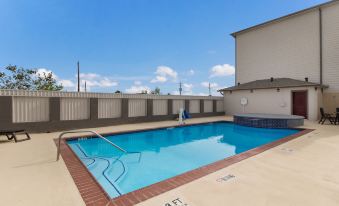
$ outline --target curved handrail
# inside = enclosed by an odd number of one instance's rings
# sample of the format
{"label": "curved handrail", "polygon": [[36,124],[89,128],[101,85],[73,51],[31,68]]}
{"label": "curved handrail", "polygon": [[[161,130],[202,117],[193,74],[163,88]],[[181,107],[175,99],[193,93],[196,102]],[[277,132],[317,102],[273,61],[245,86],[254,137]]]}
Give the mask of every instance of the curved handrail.
{"label": "curved handrail", "polygon": [[102,139],[116,148],[121,151],[125,153],[127,153],[127,151],[123,149],[106,138],[94,131],[88,130],[81,130],[77,131],[69,131],[63,132],[59,135],[58,140],[57,157],[57,161],[59,160],[60,154],[61,138],[63,135],[73,133],[90,133],[94,134]]}

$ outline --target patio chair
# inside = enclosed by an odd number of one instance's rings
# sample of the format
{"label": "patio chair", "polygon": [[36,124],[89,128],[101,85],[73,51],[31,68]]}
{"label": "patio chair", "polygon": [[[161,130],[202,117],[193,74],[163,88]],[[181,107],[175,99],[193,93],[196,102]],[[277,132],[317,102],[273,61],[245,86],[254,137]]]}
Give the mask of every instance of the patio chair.
{"label": "patio chair", "polygon": [[335,124],[335,117],[330,114],[326,113],[325,113],[323,108],[320,108],[321,120],[320,118],[319,123],[324,124],[327,119],[331,124]]}
{"label": "patio chair", "polygon": [[336,113],[335,124],[338,123],[339,125],[339,108],[336,108]]}
{"label": "patio chair", "polygon": [[[22,141],[29,140],[31,139],[30,135],[24,130],[0,130],[0,136],[3,135],[4,135],[9,139],[7,140],[11,140],[14,139],[16,143],[17,142]],[[16,135],[18,134],[25,134],[27,138],[19,140],[18,140]]]}

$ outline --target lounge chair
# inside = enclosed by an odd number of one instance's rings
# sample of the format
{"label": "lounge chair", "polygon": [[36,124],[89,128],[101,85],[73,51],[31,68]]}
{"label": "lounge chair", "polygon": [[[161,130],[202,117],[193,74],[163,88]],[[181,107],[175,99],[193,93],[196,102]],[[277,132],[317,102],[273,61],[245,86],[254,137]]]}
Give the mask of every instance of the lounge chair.
{"label": "lounge chair", "polygon": [[[22,141],[29,140],[31,139],[30,135],[24,130],[0,130],[0,136],[3,135],[7,136],[8,140],[10,140],[14,139],[16,143],[17,142]],[[16,135],[18,134],[25,134],[27,138],[19,140],[18,140]]]}
{"label": "lounge chair", "polygon": [[330,114],[326,113],[325,113],[323,108],[320,108],[321,120],[320,118],[319,123],[324,124],[324,123],[327,119],[331,124],[335,124],[335,117]]}

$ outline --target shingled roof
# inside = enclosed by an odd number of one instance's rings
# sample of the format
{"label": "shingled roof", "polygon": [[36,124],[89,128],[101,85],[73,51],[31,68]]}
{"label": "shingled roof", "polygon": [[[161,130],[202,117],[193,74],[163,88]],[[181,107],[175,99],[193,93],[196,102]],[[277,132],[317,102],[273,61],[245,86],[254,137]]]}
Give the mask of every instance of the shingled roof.
{"label": "shingled roof", "polygon": [[300,87],[307,87],[312,86],[316,87],[327,88],[327,86],[316,83],[288,78],[270,78],[272,79],[268,79],[258,80],[242,84],[237,85],[232,87],[221,89],[218,91],[229,91],[242,90],[263,89],[281,88]]}

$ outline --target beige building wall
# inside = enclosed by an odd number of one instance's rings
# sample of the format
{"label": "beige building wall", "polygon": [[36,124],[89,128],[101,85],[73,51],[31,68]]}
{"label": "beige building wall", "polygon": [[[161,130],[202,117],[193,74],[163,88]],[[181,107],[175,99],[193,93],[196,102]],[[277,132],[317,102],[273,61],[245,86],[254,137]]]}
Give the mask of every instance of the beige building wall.
{"label": "beige building wall", "polygon": [[[320,89],[316,90],[312,87],[309,88],[282,88],[278,93],[276,89],[263,89],[251,91],[247,90],[228,92],[224,92],[224,103],[225,111],[227,115],[233,115],[237,113],[253,113],[276,114],[284,114],[288,115],[292,114],[292,91],[297,90],[308,90],[308,118],[311,120],[318,120],[318,109],[319,107],[318,96],[321,92]],[[248,98],[248,103],[244,108],[240,103],[241,98]]]}
{"label": "beige building wall", "polygon": [[328,6],[322,8],[322,13],[323,19],[322,23],[323,27],[323,83],[329,85],[329,88],[324,92],[331,92],[331,93],[335,92],[339,94],[339,3],[335,4]]}
{"label": "beige building wall", "polygon": [[322,96],[323,96],[323,106],[325,110],[326,113],[334,113],[336,110],[336,108],[339,108],[339,93],[325,92],[324,92]]}
{"label": "beige building wall", "polygon": [[318,10],[313,10],[303,14],[295,16],[260,27],[254,29],[243,33],[237,34],[236,39],[237,48],[236,77],[236,82],[244,83],[261,79],[268,79],[271,77],[285,77],[302,80],[307,76],[311,82],[319,82],[320,78],[319,41],[319,14]]}
{"label": "beige building wall", "polygon": [[[327,112],[334,112],[335,108],[339,108],[339,7],[339,1],[334,1],[332,3],[320,7],[322,23],[320,25],[320,13],[319,8],[316,8],[274,21],[263,26],[259,26],[236,34],[236,57],[236,82],[244,83],[256,80],[263,79],[284,77],[302,80],[307,76],[311,82],[320,83],[320,44],[322,43],[322,76],[323,84],[329,86],[318,101],[318,105],[324,107]],[[322,41],[320,43],[320,26],[322,29]]]}

